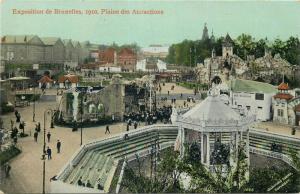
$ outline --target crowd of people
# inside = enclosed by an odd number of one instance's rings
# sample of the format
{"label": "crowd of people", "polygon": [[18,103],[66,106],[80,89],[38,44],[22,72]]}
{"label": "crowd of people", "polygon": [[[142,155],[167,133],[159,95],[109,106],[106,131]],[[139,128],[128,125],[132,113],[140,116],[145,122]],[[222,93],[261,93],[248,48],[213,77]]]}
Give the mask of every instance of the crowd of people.
{"label": "crowd of people", "polygon": [[164,106],[161,108],[156,108],[158,109],[151,111],[153,112],[148,111],[132,112],[128,114],[124,115],[124,120],[129,126],[133,125],[135,129],[136,128],[137,128],[138,123],[143,122],[147,125],[155,124],[159,121],[162,123],[169,123],[170,121],[170,117],[172,113],[172,107],[170,106]]}

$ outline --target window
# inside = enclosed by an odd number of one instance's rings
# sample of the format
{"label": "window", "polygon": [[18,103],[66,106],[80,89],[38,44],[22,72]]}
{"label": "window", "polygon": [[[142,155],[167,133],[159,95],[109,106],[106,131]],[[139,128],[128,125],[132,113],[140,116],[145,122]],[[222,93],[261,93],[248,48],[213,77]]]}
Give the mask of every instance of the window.
{"label": "window", "polygon": [[278,117],[283,117],[284,114],[282,109],[278,109],[277,112]]}
{"label": "window", "polygon": [[262,109],[262,107],[258,107],[258,109]]}
{"label": "window", "polygon": [[247,110],[250,110],[252,108],[250,106],[246,106]]}
{"label": "window", "polygon": [[258,100],[264,100],[264,94],[258,93],[255,94],[255,99]]}

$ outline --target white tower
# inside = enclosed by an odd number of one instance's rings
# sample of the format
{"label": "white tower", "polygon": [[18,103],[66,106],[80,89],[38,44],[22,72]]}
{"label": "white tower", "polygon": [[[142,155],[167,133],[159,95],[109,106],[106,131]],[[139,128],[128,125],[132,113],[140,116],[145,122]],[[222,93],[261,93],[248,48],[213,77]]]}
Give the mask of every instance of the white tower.
{"label": "white tower", "polygon": [[226,58],[233,55],[233,42],[231,38],[228,33],[227,34],[222,44],[222,54],[223,58]]}

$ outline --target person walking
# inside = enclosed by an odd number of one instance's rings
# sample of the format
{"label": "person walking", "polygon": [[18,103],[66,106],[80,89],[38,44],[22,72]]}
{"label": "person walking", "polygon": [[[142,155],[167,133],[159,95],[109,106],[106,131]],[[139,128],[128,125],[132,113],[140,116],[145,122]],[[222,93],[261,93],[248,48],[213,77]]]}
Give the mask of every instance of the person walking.
{"label": "person walking", "polygon": [[16,120],[17,123],[19,123],[21,119],[21,117],[20,113],[17,113]]}
{"label": "person walking", "polygon": [[108,132],[110,135],[110,130],[108,125],[107,124],[105,134]]}
{"label": "person walking", "polygon": [[41,126],[40,122],[38,122],[37,127],[37,131],[40,132],[41,130]]}
{"label": "person walking", "polygon": [[60,153],[61,144],[60,140],[57,140],[57,153]]}
{"label": "person walking", "polygon": [[10,175],[9,172],[10,174],[11,167],[8,162],[7,164],[6,162],[5,169],[5,174],[7,179]]}
{"label": "person walking", "polygon": [[37,142],[38,134],[37,130],[36,132],[35,130],[34,137],[35,142]]}
{"label": "person walking", "polygon": [[25,132],[24,133],[25,127],[25,122],[23,121],[21,121],[19,125],[19,129],[22,130],[23,135]]}
{"label": "person walking", "polygon": [[48,160],[52,159],[52,151],[49,146],[48,146],[46,151],[48,156]]}
{"label": "person walking", "polygon": [[86,187],[93,188],[89,180],[87,180]]}
{"label": "person walking", "polygon": [[19,113],[18,112],[16,109],[14,113],[16,118],[17,118]]}
{"label": "person walking", "polygon": [[134,129],[137,129],[138,124],[135,120],[134,125]]}
{"label": "person walking", "polygon": [[81,176],[77,182],[78,185],[81,186],[82,186],[83,182],[82,183],[82,178]]}
{"label": "person walking", "polygon": [[129,124],[127,124],[127,128],[126,131],[129,131]]}
{"label": "person walking", "polygon": [[47,134],[47,138],[49,144],[51,136],[50,130]]}
{"label": "person walking", "polygon": [[13,131],[14,122],[11,118],[10,125],[11,123],[11,128]]}

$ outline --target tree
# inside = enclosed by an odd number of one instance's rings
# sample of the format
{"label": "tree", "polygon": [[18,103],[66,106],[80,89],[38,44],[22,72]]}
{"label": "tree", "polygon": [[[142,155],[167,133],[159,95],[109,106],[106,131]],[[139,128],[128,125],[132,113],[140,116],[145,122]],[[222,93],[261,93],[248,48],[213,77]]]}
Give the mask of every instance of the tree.
{"label": "tree", "polygon": [[251,35],[243,34],[239,36],[238,36],[235,42],[236,51],[237,55],[241,57],[242,59],[246,60],[248,54],[249,55],[254,55],[255,53],[255,44],[254,40]]}
{"label": "tree", "polygon": [[269,49],[268,47],[265,39],[261,39],[256,42],[255,43],[255,56],[256,58],[263,57],[265,53],[265,49]]}

